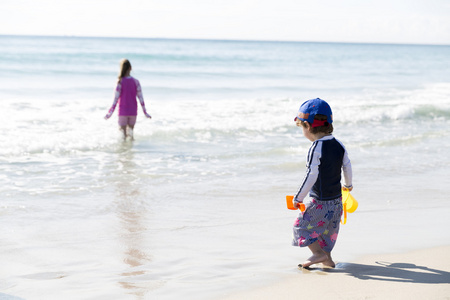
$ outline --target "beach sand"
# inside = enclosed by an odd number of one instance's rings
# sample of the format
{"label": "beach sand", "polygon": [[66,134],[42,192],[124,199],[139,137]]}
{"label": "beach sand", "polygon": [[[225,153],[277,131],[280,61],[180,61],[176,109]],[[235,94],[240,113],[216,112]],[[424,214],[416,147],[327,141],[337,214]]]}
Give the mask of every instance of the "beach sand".
{"label": "beach sand", "polygon": [[373,255],[362,258],[350,263],[338,262],[336,269],[325,269],[316,264],[312,270],[301,269],[277,283],[229,295],[224,300],[244,299],[248,300],[255,299],[369,299],[450,299],[450,245],[434,248],[414,251],[408,253]]}

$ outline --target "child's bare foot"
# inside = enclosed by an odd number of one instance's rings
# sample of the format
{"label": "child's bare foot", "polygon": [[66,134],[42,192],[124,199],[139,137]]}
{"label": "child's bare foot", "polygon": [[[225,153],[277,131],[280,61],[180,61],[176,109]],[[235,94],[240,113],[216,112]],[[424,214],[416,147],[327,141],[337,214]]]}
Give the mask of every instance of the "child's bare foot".
{"label": "child's bare foot", "polygon": [[314,254],[303,263],[302,262],[302,267],[305,268],[306,268],[314,264],[327,262],[329,259],[327,255],[324,252],[319,254]]}
{"label": "child's bare foot", "polygon": [[331,257],[331,253],[325,252],[327,256],[327,260],[323,261],[322,264],[327,267],[334,268],[335,268],[335,264]]}
{"label": "child's bare foot", "polygon": [[329,259],[326,259],[328,260],[322,262],[323,265],[330,268],[335,268],[335,264],[333,260]]}

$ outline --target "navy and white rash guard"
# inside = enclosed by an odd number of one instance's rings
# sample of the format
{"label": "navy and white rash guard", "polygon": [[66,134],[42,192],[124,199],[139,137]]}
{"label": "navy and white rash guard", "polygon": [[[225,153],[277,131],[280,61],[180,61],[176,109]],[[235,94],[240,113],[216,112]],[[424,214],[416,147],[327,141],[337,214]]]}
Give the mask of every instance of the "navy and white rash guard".
{"label": "navy and white rash guard", "polygon": [[294,199],[297,202],[302,202],[310,190],[310,197],[319,200],[324,201],[336,199],[342,196],[341,189],[341,176],[342,170],[344,175],[344,185],[350,187],[352,184],[352,172],[351,163],[346,150],[343,144],[331,135],[328,135],[318,140],[314,141],[308,152],[306,167],[306,174],[298,191]]}

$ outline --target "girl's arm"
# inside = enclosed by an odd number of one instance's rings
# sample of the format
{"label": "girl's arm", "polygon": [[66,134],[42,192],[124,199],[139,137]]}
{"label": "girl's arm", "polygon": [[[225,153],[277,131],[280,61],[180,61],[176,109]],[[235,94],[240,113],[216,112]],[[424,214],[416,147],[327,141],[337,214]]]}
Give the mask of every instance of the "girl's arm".
{"label": "girl's arm", "polygon": [[115,95],[113,103],[107,114],[106,114],[104,118],[107,119],[109,119],[113,113],[118,102],[121,92],[121,85],[122,84],[118,83],[115,91]]}
{"label": "girl's arm", "polygon": [[144,100],[141,87],[139,81],[136,79],[135,78],[137,89],[137,96],[142,107],[144,113],[147,118],[151,118],[151,117],[147,112],[145,106]]}

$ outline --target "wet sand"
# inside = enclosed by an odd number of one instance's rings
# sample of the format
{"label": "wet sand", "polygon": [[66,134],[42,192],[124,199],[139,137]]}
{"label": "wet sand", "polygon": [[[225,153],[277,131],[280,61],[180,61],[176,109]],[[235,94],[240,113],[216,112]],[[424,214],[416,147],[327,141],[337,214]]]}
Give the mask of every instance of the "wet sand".
{"label": "wet sand", "polygon": [[406,253],[374,255],[367,256],[353,262],[337,262],[336,269],[327,269],[315,264],[310,270],[300,269],[294,274],[285,277],[282,281],[229,295],[223,299],[231,300],[236,299],[304,299],[398,299],[450,299],[450,246],[419,250]]}

